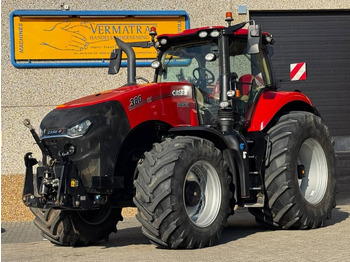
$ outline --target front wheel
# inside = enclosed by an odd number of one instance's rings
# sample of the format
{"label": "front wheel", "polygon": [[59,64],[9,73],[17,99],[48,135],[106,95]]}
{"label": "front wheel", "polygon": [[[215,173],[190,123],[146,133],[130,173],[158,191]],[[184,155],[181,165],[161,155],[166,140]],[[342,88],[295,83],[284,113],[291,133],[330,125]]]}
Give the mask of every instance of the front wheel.
{"label": "front wheel", "polygon": [[110,233],[117,231],[116,224],[123,219],[121,215],[121,209],[107,206],[95,210],[83,211],[76,211],[55,209],[51,208],[49,209],[31,208],[32,213],[35,215],[34,224],[40,229],[43,236],[55,244],[67,246],[73,246],[92,245],[103,239],[108,239]]}
{"label": "front wheel", "polygon": [[177,137],[173,139],[168,139],[160,144],[155,144],[151,151],[145,153],[145,158],[138,168],[138,177],[135,182],[136,192],[134,202],[138,208],[137,219],[141,222],[143,234],[158,246],[174,248],[199,248],[213,245],[214,241],[218,239],[229,214],[231,213],[230,202],[232,195],[230,191],[231,177],[221,151],[214,146],[210,141],[194,137]]}
{"label": "front wheel", "polygon": [[335,186],[336,182],[335,171],[335,158],[330,136],[327,128],[319,116],[306,112],[292,112],[281,117],[274,126],[269,129],[268,134],[270,138],[270,144],[268,144],[269,156],[265,172],[265,207],[262,209],[250,209],[251,213],[256,217],[257,222],[266,225],[270,227],[288,229],[307,229],[320,227],[325,223],[326,219],[330,218],[332,209],[335,205]]}

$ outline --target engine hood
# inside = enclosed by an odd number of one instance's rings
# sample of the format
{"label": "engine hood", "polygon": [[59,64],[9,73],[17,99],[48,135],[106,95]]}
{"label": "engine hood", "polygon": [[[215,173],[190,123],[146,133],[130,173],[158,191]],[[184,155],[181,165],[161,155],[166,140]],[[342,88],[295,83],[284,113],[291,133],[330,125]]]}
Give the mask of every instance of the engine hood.
{"label": "engine hood", "polygon": [[65,125],[69,125],[74,122],[72,118],[68,123],[65,118],[71,118],[70,115],[74,112],[76,116],[74,120],[77,122],[83,120],[86,116],[86,111],[90,108],[105,108],[104,104],[113,103],[119,104],[125,113],[131,129],[147,121],[159,121],[164,122],[172,126],[198,125],[196,106],[193,92],[194,88],[192,84],[185,82],[167,82],[165,83],[151,83],[139,85],[124,86],[119,88],[98,93],[75,100],[58,106],[55,110],[55,115],[51,115],[46,118],[54,117],[47,126],[56,125],[55,118],[59,117]]}
{"label": "engine hood", "polygon": [[125,86],[118,88],[101,92],[81,98],[59,105],[58,105],[56,109],[62,109],[88,106],[109,101],[116,100],[121,102],[125,101],[129,101],[129,99],[135,95],[140,94],[148,93],[151,95],[158,95],[180,89],[186,86],[187,89],[191,89],[192,84],[186,83],[168,82],[170,83],[152,83],[139,85]]}

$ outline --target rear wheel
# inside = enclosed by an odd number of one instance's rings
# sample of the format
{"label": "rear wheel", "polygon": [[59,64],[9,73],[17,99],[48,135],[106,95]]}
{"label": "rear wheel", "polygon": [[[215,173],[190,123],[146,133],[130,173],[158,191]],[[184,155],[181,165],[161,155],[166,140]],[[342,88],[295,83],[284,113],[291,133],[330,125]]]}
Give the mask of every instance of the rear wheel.
{"label": "rear wheel", "polygon": [[335,204],[335,186],[336,182],[335,173],[335,162],[333,149],[330,136],[328,130],[319,117],[307,112],[293,112],[281,117],[277,122],[268,132],[270,139],[270,153],[269,161],[265,171],[265,180],[266,200],[264,209],[257,209],[253,208],[249,210],[256,218],[258,222],[269,227],[286,229],[290,228],[297,229],[307,229],[320,227],[331,216],[331,212]]}
{"label": "rear wheel", "polygon": [[194,137],[177,137],[173,139],[169,139],[160,144],[155,144],[150,152],[145,153],[145,159],[138,167],[138,177],[135,182],[136,192],[134,202],[138,208],[137,218],[141,223],[143,232],[151,241],[159,246],[174,248],[199,248],[213,245],[214,241],[218,239],[230,213],[230,200],[232,196],[230,189],[231,178],[228,172],[228,167],[220,150],[216,148],[210,141]]}
{"label": "rear wheel", "polygon": [[72,211],[56,209],[51,208],[47,209],[31,208],[31,210],[35,216],[34,223],[41,231],[43,236],[53,243],[61,245],[71,246],[92,245],[103,239],[107,240],[111,232],[116,232],[116,224],[122,220],[121,209],[116,209],[107,206],[99,209],[86,211]]}

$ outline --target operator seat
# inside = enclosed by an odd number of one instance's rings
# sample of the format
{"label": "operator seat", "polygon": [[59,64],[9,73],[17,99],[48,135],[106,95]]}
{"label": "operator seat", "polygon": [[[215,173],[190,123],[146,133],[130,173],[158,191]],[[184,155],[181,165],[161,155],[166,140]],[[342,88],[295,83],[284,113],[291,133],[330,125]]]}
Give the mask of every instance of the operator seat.
{"label": "operator seat", "polygon": [[253,84],[254,78],[254,76],[250,74],[244,74],[246,75],[242,75],[239,79],[240,88],[241,94],[241,100],[245,102],[247,102],[249,97],[249,92]]}

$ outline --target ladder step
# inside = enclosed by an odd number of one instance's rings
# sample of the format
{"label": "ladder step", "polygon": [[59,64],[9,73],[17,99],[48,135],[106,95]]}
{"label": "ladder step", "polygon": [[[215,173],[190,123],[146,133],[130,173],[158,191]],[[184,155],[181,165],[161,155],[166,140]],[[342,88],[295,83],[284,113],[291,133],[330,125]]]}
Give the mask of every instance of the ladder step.
{"label": "ladder step", "polygon": [[248,207],[253,208],[259,208],[264,207],[264,204],[262,203],[246,203],[245,202],[244,207],[247,207],[250,208]]}
{"label": "ladder step", "polygon": [[261,187],[254,187],[250,188],[250,190],[259,191],[261,190]]}

